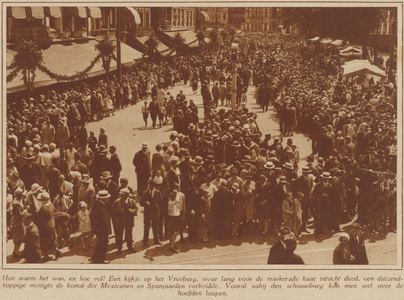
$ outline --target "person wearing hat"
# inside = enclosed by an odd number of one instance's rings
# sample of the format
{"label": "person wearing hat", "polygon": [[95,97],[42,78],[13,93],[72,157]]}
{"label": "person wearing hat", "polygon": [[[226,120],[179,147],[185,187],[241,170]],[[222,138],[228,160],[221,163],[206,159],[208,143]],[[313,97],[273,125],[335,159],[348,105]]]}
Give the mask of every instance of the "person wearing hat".
{"label": "person wearing hat", "polygon": [[120,173],[122,170],[122,166],[118,155],[116,152],[116,147],[114,146],[110,146],[109,148],[110,158],[110,162],[109,160],[110,166],[110,171],[112,174],[112,181],[118,184],[119,183]]}
{"label": "person wearing hat", "polygon": [[253,232],[254,228],[254,222],[255,218],[254,211],[254,206],[256,190],[256,185],[254,181],[252,179],[253,177],[251,173],[249,173],[245,176],[245,180],[242,184],[240,188],[241,197],[244,204],[245,220],[246,221],[245,228],[246,234],[249,234]]}
{"label": "person wearing hat", "polygon": [[154,245],[161,245],[158,228],[159,228],[160,205],[162,205],[163,201],[161,192],[157,189],[155,189],[153,180],[150,177],[148,180],[148,188],[142,194],[139,202],[140,206],[144,207],[144,231],[143,238],[142,247],[147,247],[148,243],[149,236],[150,226],[152,226],[154,241]]}
{"label": "person wearing hat", "polygon": [[81,160],[79,153],[75,152],[77,153],[74,153],[74,158],[75,162],[73,166],[71,167],[70,171],[76,171],[80,173],[81,174],[89,174],[89,171],[87,167]]}
{"label": "person wearing hat", "polygon": [[87,204],[87,208],[88,208],[90,212],[95,203],[96,198],[96,194],[94,186],[91,184],[90,179],[88,174],[83,174],[81,177],[81,181],[80,179],[81,184],[78,191],[78,202],[84,202]]}
{"label": "person wearing hat", "polygon": [[326,161],[329,157],[334,145],[331,137],[327,135],[326,128],[322,127],[320,136],[318,137],[316,147],[318,154],[319,157],[323,157]]}
{"label": "person wearing hat", "polygon": [[304,232],[308,233],[306,226],[309,218],[309,210],[311,205],[312,199],[312,191],[314,187],[315,183],[315,178],[311,171],[310,166],[303,166],[302,171],[302,175],[296,179],[294,186],[294,192],[296,195],[300,192],[303,196],[301,200],[300,199],[301,204],[302,214],[302,225],[298,233]]}
{"label": "person wearing hat", "polygon": [[176,239],[179,233],[180,228],[181,216],[181,208],[184,204],[183,198],[179,197],[179,192],[176,188],[170,192],[168,199],[167,221],[169,229],[167,230],[169,239],[169,251],[176,253],[180,252],[175,245]]}
{"label": "person wearing hat", "polygon": [[119,190],[119,197],[112,205],[112,221],[114,225],[115,236],[117,251],[118,256],[122,253],[123,235],[125,230],[125,240],[127,244],[128,251],[135,252],[133,245],[133,230],[135,223],[134,218],[137,214],[138,208],[134,199],[129,198],[130,191],[126,188]]}
{"label": "person wearing hat", "polygon": [[24,229],[22,219],[25,207],[24,200],[23,188],[17,187],[13,193],[14,198],[12,204],[12,236],[14,245],[13,258],[21,258],[20,251],[20,247],[24,240]]}
{"label": "person wearing hat", "polygon": [[[227,187],[228,185],[228,181],[220,177],[220,182],[218,187],[218,191],[213,195],[211,202],[211,207],[212,217],[214,224],[214,230],[216,235],[216,239],[220,240],[228,238],[230,233],[231,225],[231,218],[232,198]],[[222,177],[220,173],[218,176]]]}
{"label": "person wearing hat", "polygon": [[349,234],[349,241],[348,243],[351,255],[355,258],[353,264],[365,264],[365,265],[369,264],[368,258],[367,256],[366,249],[363,236],[361,235],[362,229],[361,225],[357,223],[354,223],[350,226],[352,226],[351,232]]}
{"label": "person wearing hat", "polygon": [[77,215],[79,226],[79,231],[81,234],[82,249],[85,250],[90,246],[91,230],[90,212],[89,212],[87,203],[83,201],[79,201],[79,209]]}
{"label": "person wearing hat", "polygon": [[49,194],[46,192],[42,192],[38,197],[38,201],[40,202],[41,206],[38,213],[38,226],[40,237],[40,241],[41,249],[45,259],[49,259],[49,254],[54,252],[54,259],[56,259],[61,255],[60,251],[56,248],[58,244],[56,237],[55,224],[55,220],[54,216],[55,212],[55,206],[51,203]]}
{"label": "person wearing hat", "polygon": [[39,183],[40,181],[41,175],[41,171],[40,167],[38,163],[34,162],[35,158],[35,156],[30,153],[28,153],[24,159],[25,159],[25,163],[21,168],[20,173],[20,177],[21,179],[24,183],[26,187],[30,187],[35,183]]}
{"label": "person wearing hat", "polygon": [[136,153],[133,159],[133,165],[134,165],[136,169],[135,170],[137,177],[137,185],[138,195],[141,196],[146,189],[147,191],[148,183],[148,178],[150,178],[151,174],[150,150],[148,150],[148,143],[143,141],[142,145],[142,149]]}
{"label": "person wearing hat", "polygon": [[331,214],[335,213],[331,209],[332,200],[332,196],[333,188],[330,182],[332,178],[329,172],[323,172],[320,177],[320,183],[316,184],[313,190],[313,203],[314,213],[313,211],[315,230],[315,237],[319,239],[321,238],[321,233],[325,233],[325,225],[329,223],[331,219]]}
{"label": "person wearing hat", "polygon": [[303,259],[298,255],[294,254],[294,250],[297,248],[297,243],[295,235],[289,227],[282,227],[279,232],[280,239],[272,246],[270,250],[267,264],[304,264]]}
{"label": "person wearing hat", "polygon": [[344,232],[340,234],[339,239],[339,243],[334,250],[333,255],[333,264],[336,265],[349,264],[353,264],[355,260],[355,256],[351,255],[350,248],[348,244],[349,238],[349,234],[348,234]]}
{"label": "person wearing hat", "polygon": [[164,160],[164,155],[162,151],[162,147],[161,144],[157,144],[155,150],[156,148],[156,152],[154,153],[153,153],[151,162],[152,166],[152,177],[153,179],[156,175],[158,170],[160,170],[163,175],[165,171]]}
{"label": "person wearing hat", "polygon": [[21,256],[25,259],[27,263],[36,263],[40,261],[42,257],[42,253],[41,248],[39,231],[37,225],[33,221],[33,215],[29,213],[24,214],[22,219],[25,229],[24,248]]}
{"label": "person wearing hat", "polygon": [[96,235],[97,239],[96,246],[90,262],[97,264],[103,264],[108,263],[111,261],[105,260],[107,251],[110,222],[110,214],[106,206],[110,199],[111,195],[105,190],[100,190],[97,195],[97,200],[92,209],[90,213],[90,217],[92,232]]}
{"label": "person wearing hat", "polygon": [[40,193],[44,192],[42,188],[38,183],[34,183],[31,187],[31,188],[26,195],[26,200],[25,200],[28,212],[32,214],[34,223],[38,225],[38,213],[41,207],[41,205],[38,199]]}
{"label": "person wearing hat", "polygon": [[270,185],[266,175],[263,171],[259,176],[259,180],[256,185],[256,197],[255,201],[256,205],[255,207],[257,215],[256,217],[259,222],[258,227],[257,233],[264,235],[268,233],[269,229],[270,209]]}

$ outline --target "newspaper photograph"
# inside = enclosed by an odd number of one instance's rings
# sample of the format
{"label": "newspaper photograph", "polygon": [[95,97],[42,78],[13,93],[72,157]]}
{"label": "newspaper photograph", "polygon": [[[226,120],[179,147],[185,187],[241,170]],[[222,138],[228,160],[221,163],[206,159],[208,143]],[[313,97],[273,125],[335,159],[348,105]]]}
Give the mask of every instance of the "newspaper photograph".
{"label": "newspaper photograph", "polygon": [[113,297],[132,298],[267,298],[271,296],[294,299],[332,298],[401,299],[404,291],[403,252],[403,184],[402,145],[403,2],[116,2],[27,2],[2,2],[2,126],[2,234],[1,291],[6,297],[52,299],[62,297],[109,299]]}

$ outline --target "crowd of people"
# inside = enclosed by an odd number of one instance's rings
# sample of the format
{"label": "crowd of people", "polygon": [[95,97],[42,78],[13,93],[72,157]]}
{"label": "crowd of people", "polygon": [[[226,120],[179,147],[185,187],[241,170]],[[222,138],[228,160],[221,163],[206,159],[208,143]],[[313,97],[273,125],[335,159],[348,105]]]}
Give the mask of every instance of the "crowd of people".
{"label": "crowd of people", "polygon": [[[7,169],[8,233],[14,242],[14,257],[32,262],[60,256],[59,249],[69,237],[70,232],[63,238],[64,216],[81,232],[83,249],[94,247],[90,238],[95,234],[97,241],[92,259],[94,263],[104,263],[110,233],[114,233],[118,256],[122,251],[122,244],[126,240],[128,250],[134,252],[132,232],[139,205],[144,207],[144,233],[142,246],[147,247],[151,226],[155,245],[168,238],[170,251],[178,253],[177,237],[184,243],[204,242],[251,234],[282,234],[285,230],[297,237],[309,233],[308,227],[314,222],[314,237],[319,239],[328,234],[342,231],[342,225],[352,222],[374,234],[384,234],[396,230],[397,94],[396,83],[392,80],[384,84],[366,76],[342,77],[340,58],[319,44],[305,45],[292,38],[275,35],[251,34],[239,39],[241,66],[237,74],[236,111],[225,110],[231,99],[232,65],[230,50],[208,51],[202,55],[184,56],[159,65],[140,62],[125,71],[121,85],[116,78],[106,81],[81,83],[64,90],[50,90],[36,97],[7,103]],[[150,113],[153,128],[172,122],[173,129],[166,144],[158,144],[153,155],[145,141],[132,160],[137,174],[137,192],[131,188],[128,179],[120,176],[122,166],[115,146],[109,145],[106,129],[101,127],[97,140],[94,131],[87,135],[86,123],[101,119],[149,97],[153,100],[141,104],[146,128]],[[257,115],[246,108],[246,91],[252,84],[255,88],[255,101],[265,112],[271,104],[279,116],[280,136],[267,129],[260,129],[256,121]],[[166,89],[180,83],[191,85],[194,92],[202,94],[204,113],[203,123],[198,119],[198,106],[181,92],[174,97]],[[295,131],[306,133],[312,143],[312,153],[307,159],[307,165],[299,168],[300,152],[292,137]],[[21,243],[25,243],[24,252],[20,252]]]}

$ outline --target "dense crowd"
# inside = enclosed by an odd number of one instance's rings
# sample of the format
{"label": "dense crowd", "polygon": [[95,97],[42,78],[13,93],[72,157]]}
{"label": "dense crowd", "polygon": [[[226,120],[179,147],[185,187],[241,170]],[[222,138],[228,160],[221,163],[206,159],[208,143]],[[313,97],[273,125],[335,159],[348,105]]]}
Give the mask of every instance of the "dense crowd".
{"label": "dense crowd", "polygon": [[[73,85],[67,89],[52,90],[33,98],[7,103],[7,174],[8,228],[15,245],[13,255],[34,262],[49,254],[60,255],[59,248],[69,240],[70,233],[63,230],[77,222],[84,249],[93,246],[88,240],[94,233],[97,237],[97,247],[92,258],[94,262],[104,262],[109,233],[114,232],[119,255],[124,241],[134,253],[132,231],[139,204],[144,207],[144,227],[143,246],[147,245],[151,225],[156,245],[164,238],[170,239],[169,251],[177,252],[176,239],[179,234],[183,243],[223,239],[246,234],[278,234],[280,229],[286,227],[298,237],[306,231],[313,217],[315,239],[329,233],[342,231],[340,225],[356,220],[357,224],[373,233],[385,234],[396,229],[397,91],[395,82],[382,83],[364,75],[346,78],[341,75],[341,59],[333,51],[319,44],[305,45],[293,39],[276,35],[251,34],[240,38],[239,68],[237,77],[236,98],[237,110],[225,110],[230,104],[232,87],[230,51],[207,51],[203,54],[180,57],[159,65],[141,62],[126,70],[121,84],[116,78]],[[107,117],[117,111],[149,97],[153,100],[142,102],[142,113],[146,127],[150,114],[153,128],[172,122],[173,127],[168,144],[159,144],[152,155],[145,141],[133,160],[137,176],[137,192],[128,186],[128,179],[119,177],[122,167],[114,146],[109,145],[106,129],[101,127],[98,139],[93,131],[87,134],[86,123]],[[256,120],[257,116],[246,108],[246,90],[251,85],[255,86],[255,101],[266,112],[270,105],[277,111],[281,136],[275,136],[266,128],[259,129]],[[180,83],[190,84],[194,92],[202,95],[204,110],[203,123],[198,118],[198,107],[181,92],[172,96],[166,89]],[[307,164],[299,170],[300,153],[291,136],[296,130],[307,134],[312,143],[312,153],[307,159]],[[25,241],[25,251],[20,254],[20,247]],[[183,231],[189,233],[187,242]]]}

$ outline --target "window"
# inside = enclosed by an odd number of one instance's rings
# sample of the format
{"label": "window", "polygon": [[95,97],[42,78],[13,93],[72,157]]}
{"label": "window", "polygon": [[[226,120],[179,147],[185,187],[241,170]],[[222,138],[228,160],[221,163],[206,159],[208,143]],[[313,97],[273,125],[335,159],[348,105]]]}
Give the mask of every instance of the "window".
{"label": "window", "polygon": [[277,8],[272,8],[272,18],[276,18],[277,16]]}
{"label": "window", "polygon": [[186,11],[186,26],[189,26],[189,11]]}
{"label": "window", "polygon": [[223,12],[223,21],[225,22],[226,21],[226,17],[227,17],[225,12],[224,14]]}

